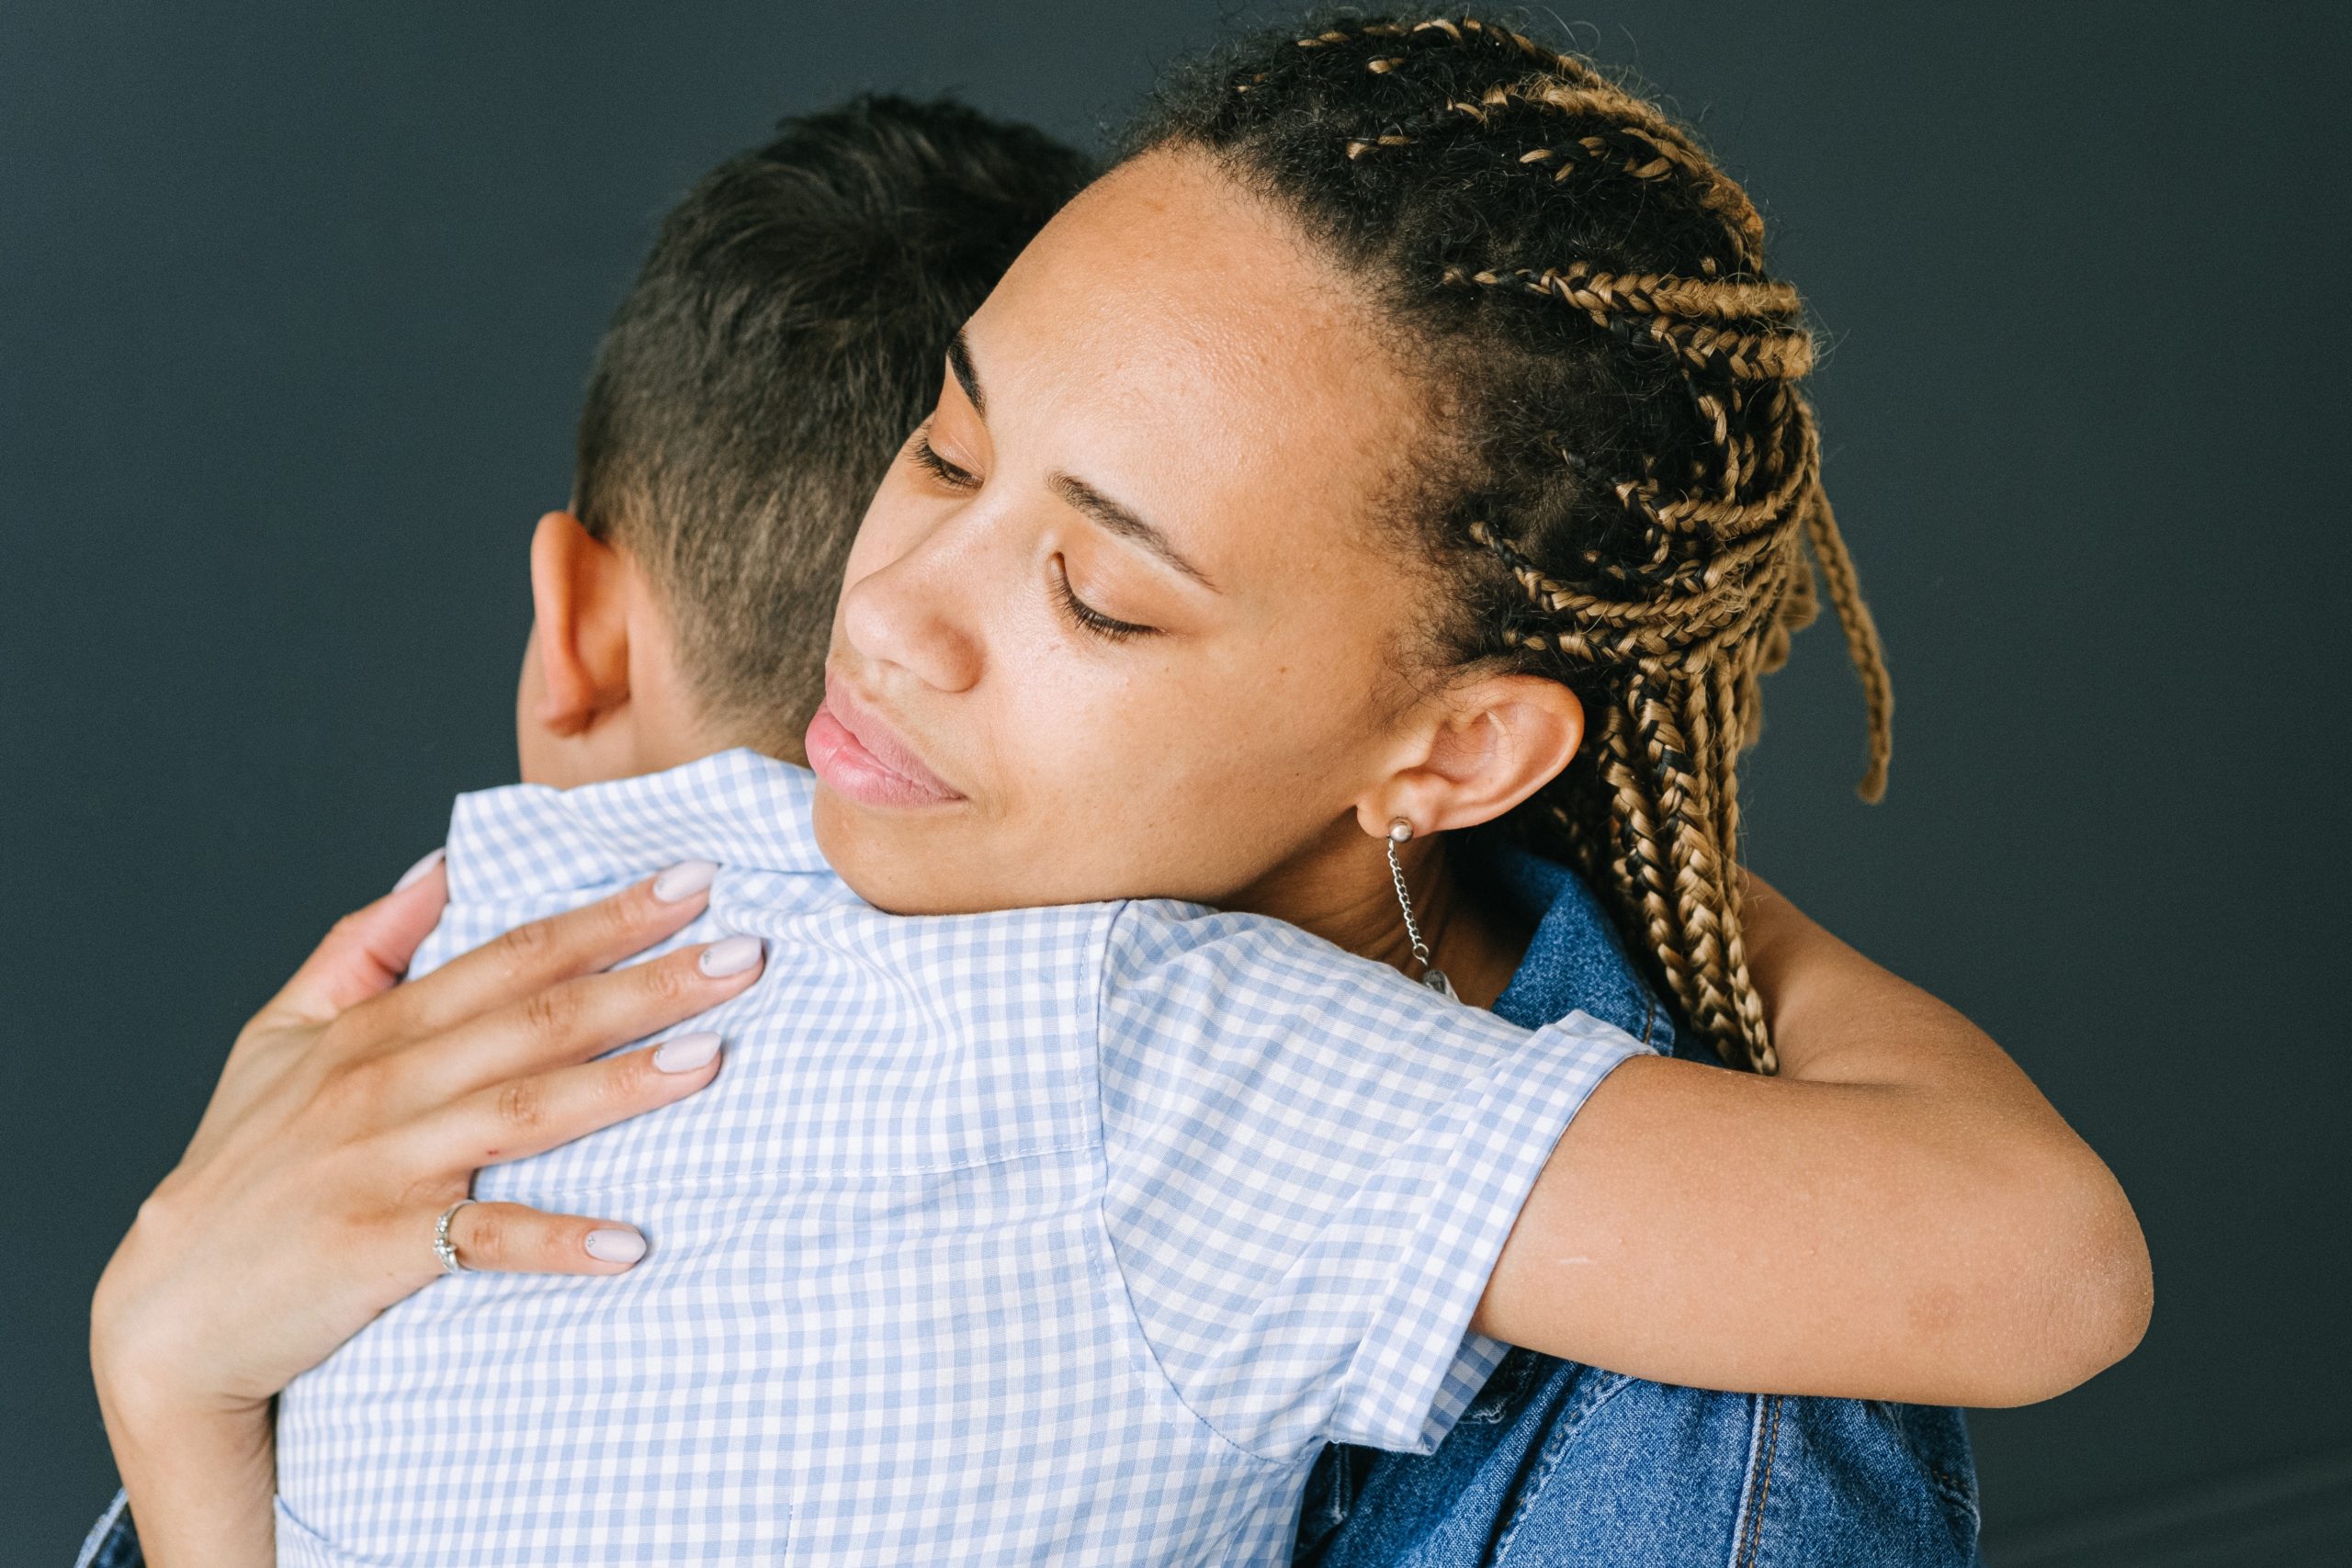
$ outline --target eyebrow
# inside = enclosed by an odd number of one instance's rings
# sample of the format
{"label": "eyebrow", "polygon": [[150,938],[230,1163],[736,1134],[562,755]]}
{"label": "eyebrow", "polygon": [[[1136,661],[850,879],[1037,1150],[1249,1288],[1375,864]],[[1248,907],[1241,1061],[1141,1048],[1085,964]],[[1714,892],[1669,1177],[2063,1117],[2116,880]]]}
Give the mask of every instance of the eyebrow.
{"label": "eyebrow", "polygon": [[1209,576],[1182,554],[1161,530],[1080,479],[1066,473],[1055,473],[1048,484],[1056,494],[1111,533],[1138,544],[1170,566],[1213,592],[1218,592]]}
{"label": "eyebrow", "polygon": [[[1075,477],[1057,471],[1048,483],[1056,494],[1108,531],[1143,547],[1168,565],[1213,592],[1218,592],[1210,577],[1178,550],[1165,533],[1133,512]],[[977,412],[985,419],[987,405],[964,332],[960,329],[951,340],[946,352],[949,368]]]}
{"label": "eyebrow", "polygon": [[969,352],[964,333],[960,328],[951,340],[945,353],[950,369],[976,412],[984,418],[986,413],[986,401]]}

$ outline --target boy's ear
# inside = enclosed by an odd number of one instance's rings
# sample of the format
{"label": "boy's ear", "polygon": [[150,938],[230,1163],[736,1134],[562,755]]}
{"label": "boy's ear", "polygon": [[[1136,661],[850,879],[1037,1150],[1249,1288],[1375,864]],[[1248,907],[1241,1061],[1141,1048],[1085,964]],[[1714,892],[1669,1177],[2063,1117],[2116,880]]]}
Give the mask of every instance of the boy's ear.
{"label": "boy's ear", "polygon": [[1404,764],[1358,804],[1359,824],[1373,837],[1385,837],[1390,824],[1400,817],[1411,823],[1417,835],[1475,826],[1497,818],[1532,795],[1564,769],[1584,739],[1584,715],[1580,700],[1558,682],[1524,674],[1498,674],[1474,679],[1442,698],[1430,727],[1418,732]]}
{"label": "boy's ear", "polygon": [[628,703],[630,661],[627,583],[624,559],[613,547],[593,536],[573,514],[560,511],[545,513],[537,525],[530,553],[530,574],[535,614],[534,640],[541,688],[528,718],[552,736],[568,739],[581,735]]}

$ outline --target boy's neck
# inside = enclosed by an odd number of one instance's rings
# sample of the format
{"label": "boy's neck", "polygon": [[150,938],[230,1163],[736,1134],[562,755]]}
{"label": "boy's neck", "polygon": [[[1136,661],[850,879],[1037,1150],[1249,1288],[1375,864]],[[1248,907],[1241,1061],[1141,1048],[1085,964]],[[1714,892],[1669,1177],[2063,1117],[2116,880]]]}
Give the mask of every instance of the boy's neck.
{"label": "boy's neck", "polygon": [[774,744],[772,738],[713,731],[674,745],[638,748],[627,764],[535,766],[533,754],[526,749],[519,776],[524,784],[569,788],[659,773],[731,750],[748,750],[803,767],[807,766],[804,750],[797,743],[787,748]]}

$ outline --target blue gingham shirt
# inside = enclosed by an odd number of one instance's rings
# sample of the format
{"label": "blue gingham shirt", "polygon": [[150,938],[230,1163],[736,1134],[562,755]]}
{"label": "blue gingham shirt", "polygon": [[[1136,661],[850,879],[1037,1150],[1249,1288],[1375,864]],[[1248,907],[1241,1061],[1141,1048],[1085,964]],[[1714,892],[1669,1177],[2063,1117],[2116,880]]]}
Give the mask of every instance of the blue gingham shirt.
{"label": "blue gingham shirt", "polygon": [[728,1040],[718,1080],[688,1100],[480,1176],[476,1195],[633,1221],[653,1243],[643,1264],[615,1279],[478,1274],[441,1280],[396,1306],[285,1392],[278,1421],[280,1562],[306,1564],[718,1562],[1215,1563],[1286,1561],[1303,1479],[1327,1439],[1424,1452],[1440,1440],[1501,1354],[1465,1327],[1528,1189],[1591,1087],[1641,1044],[1581,1013],[1530,1034],[1276,921],[1155,900],[906,919],[873,911],[826,868],[810,834],[806,772],[735,750],[664,773],[562,792],[524,785],[461,797],[448,839],[451,906],[412,970],[419,974],[522,921],[583,903],[682,858],[719,863],[709,909],[677,942],[750,931],[771,953],[758,984],[696,1021]]}

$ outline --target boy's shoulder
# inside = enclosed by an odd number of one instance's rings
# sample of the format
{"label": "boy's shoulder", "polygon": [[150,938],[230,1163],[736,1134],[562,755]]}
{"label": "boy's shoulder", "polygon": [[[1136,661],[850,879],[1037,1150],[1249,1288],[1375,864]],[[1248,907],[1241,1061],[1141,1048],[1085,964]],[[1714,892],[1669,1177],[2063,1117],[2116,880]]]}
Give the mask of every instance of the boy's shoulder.
{"label": "boy's shoulder", "polygon": [[817,849],[812,819],[814,776],[803,767],[744,749],[730,749],[662,772],[564,788],[523,783],[460,795],[453,808],[447,843],[452,902],[488,902],[552,895],[618,883],[681,861],[697,860],[809,882],[811,892],[847,894]]}
{"label": "boy's shoulder", "polygon": [[1066,975],[1075,964],[1109,997],[1173,971],[1249,990],[1352,991],[1398,979],[1392,972],[1278,919],[1170,899],[1136,899],[921,917],[892,916],[868,907],[825,861],[813,830],[814,776],[808,768],[737,748],[657,773],[565,788],[523,783],[468,793],[455,801],[447,843],[452,910],[467,909],[476,922],[524,919],[594,897],[684,860],[708,860],[722,868],[711,911],[714,916],[826,912],[858,927],[876,956],[966,968],[978,976],[1046,964]]}
{"label": "boy's shoulder", "polygon": [[[1481,1055],[1519,1033],[1499,1020],[1447,1004],[1389,968],[1275,919],[1159,897],[914,919],[888,916],[867,907],[825,862],[813,829],[814,776],[806,767],[737,748],[662,772],[563,789],[520,784],[458,796],[448,838],[452,908],[483,930],[575,905],[684,860],[710,860],[724,869],[711,912],[715,917],[825,913],[860,928],[858,941],[940,978],[968,974],[996,989],[1020,972],[1084,979],[1107,1030],[1163,1033],[1153,1022],[1230,1026],[1238,1019],[1284,1020],[1280,1029],[1358,1040],[1367,1032]],[[1588,891],[1567,871],[1530,856],[1501,857],[1475,854],[1472,872],[1537,926],[1526,964],[1495,1010],[1522,1029],[1586,1010],[1661,1048],[1672,1034]]]}

